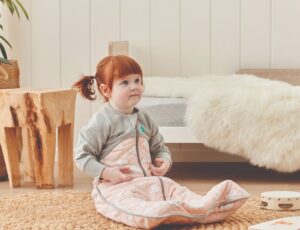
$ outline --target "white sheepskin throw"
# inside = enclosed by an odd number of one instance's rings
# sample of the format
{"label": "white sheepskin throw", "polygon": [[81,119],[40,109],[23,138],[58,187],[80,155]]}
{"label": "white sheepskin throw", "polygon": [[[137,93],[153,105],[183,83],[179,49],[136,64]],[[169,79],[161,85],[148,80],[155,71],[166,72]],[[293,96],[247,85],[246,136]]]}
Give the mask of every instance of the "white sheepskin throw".
{"label": "white sheepskin throw", "polygon": [[259,78],[251,75],[230,75],[232,76],[212,77],[206,77],[202,78],[200,86],[191,88],[195,91],[189,101],[186,114],[186,121],[196,136],[202,142],[206,145],[226,152],[242,156],[248,159],[252,164],[283,172],[292,172],[300,170],[300,87],[292,86],[286,83]]}

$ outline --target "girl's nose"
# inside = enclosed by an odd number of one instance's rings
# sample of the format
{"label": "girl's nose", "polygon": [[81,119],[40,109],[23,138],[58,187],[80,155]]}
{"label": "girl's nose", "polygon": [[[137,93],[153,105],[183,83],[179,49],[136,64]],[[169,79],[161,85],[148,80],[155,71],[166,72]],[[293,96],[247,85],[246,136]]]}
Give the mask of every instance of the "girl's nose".
{"label": "girl's nose", "polygon": [[132,89],[130,90],[134,90],[138,89],[138,86],[136,84],[132,84],[130,88]]}

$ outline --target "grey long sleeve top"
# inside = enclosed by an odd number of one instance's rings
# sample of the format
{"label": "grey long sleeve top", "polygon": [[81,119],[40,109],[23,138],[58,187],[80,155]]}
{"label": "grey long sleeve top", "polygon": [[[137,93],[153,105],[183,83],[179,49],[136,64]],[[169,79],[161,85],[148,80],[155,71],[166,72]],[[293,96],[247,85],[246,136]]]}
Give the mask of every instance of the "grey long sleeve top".
{"label": "grey long sleeve top", "polygon": [[169,149],[165,145],[164,140],[156,124],[145,111],[135,108],[133,114],[123,114],[115,110],[109,103],[105,103],[103,107],[99,111],[95,113],[85,126],[80,131],[76,147],[75,160],[78,168],[89,175],[95,178],[99,178],[101,176],[103,169],[107,166],[100,162],[106,156],[119,144],[129,138],[136,137],[136,127],[139,132],[149,143],[149,148],[152,160],[159,157],[167,159],[172,163],[171,157]]}

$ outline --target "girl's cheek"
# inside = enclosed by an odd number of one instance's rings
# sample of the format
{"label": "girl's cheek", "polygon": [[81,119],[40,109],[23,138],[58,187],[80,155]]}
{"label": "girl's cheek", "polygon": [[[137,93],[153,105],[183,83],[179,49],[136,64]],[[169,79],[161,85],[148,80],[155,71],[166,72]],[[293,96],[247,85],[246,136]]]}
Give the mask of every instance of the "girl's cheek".
{"label": "girl's cheek", "polygon": [[120,94],[120,97],[124,97],[128,95],[129,93],[127,91],[124,91],[120,92],[119,96]]}

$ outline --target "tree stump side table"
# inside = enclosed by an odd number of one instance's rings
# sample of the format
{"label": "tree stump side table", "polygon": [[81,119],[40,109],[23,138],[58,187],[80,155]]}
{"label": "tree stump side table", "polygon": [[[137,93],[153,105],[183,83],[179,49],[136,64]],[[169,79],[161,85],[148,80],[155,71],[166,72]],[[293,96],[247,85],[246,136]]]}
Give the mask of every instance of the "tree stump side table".
{"label": "tree stump side table", "polygon": [[31,89],[17,88],[15,89],[4,89],[0,90],[0,141],[7,170],[10,186],[14,188],[21,185],[20,177],[21,175],[19,161],[20,163],[20,149],[17,142],[16,131],[21,128],[27,130],[27,143],[25,143],[26,149],[24,159],[25,166],[24,175],[32,179],[38,188],[55,188],[54,175],[54,167],[56,143],[56,130],[58,127],[58,184],[65,186],[73,185],[73,140],[74,118],[76,91],[69,89]]}

